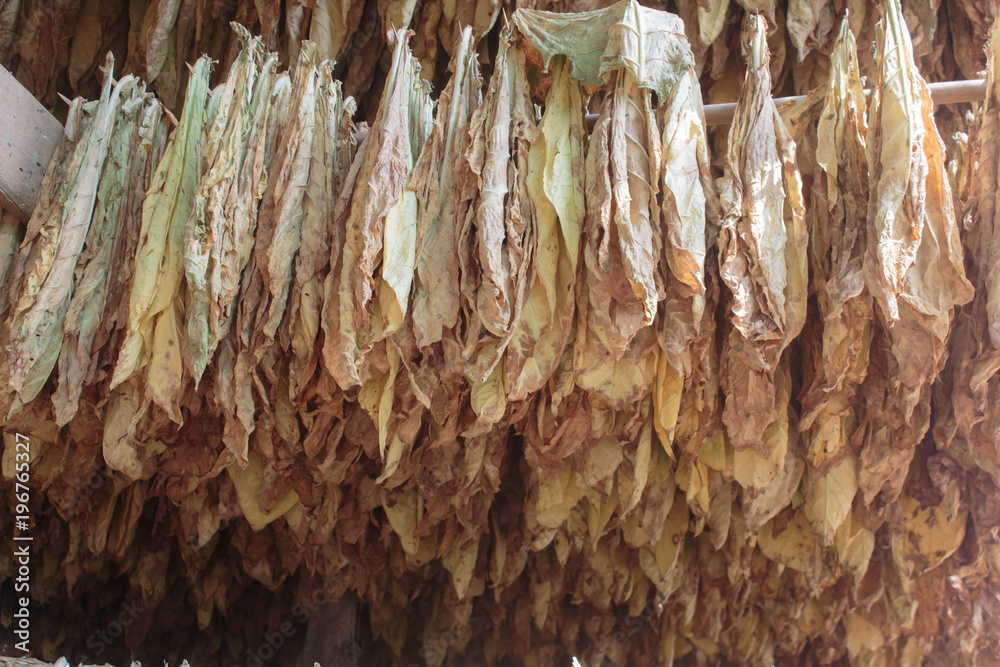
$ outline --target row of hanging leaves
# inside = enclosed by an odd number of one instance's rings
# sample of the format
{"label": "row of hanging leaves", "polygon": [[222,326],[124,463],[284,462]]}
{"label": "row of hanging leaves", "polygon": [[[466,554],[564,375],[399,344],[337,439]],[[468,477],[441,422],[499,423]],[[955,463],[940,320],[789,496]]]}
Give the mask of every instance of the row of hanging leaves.
{"label": "row of hanging leaves", "polygon": [[[242,47],[228,25],[233,21],[262,36],[263,46],[289,65],[297,62],[301,39],[315,42],[319,60],[332,59],[346,95],[357,99],[365,120],[373,119],[391,64],[393,47],[385,37],[390,28],[412,28],[412,51],[422,67],[423,77],[439,88],[444,87],[462,25],[472,27],[482,67],[492,68],[502,22],[497,19],[520,8],[564,12],[582,12],[603,9],[614,3],[609,0],[277,0],[246,2],[229,0],[5,0],[0,3],[0,60],[34,95],[59,111],[57,94],[94,98],[100,93],[102,57],[111,50],[124,73],[143,78],[169,110],[179,114],[190,73],[186,65],[205,53],[222,64],[219,73],[227,73]],[[702,87],[713,103],[736,101],[744,63],[740,56],[740,26],[746,13],[762,13],[769,21],[770,68],[775,89],[786,94],[803,94],[827,81],[840,16],[849,9],[851,29],[864,46],[874,41],[878,14],[875,4],[862,0],[652,0],[647,6],[677,13],[683,19]],[[983,47],[998,7],[997,0],[902,0],[903,14],[913,36],[914,56],[923,76],[932,82],[977,77],[985,66]],[[874,53],[866,47],[859,52],[860,73],[874,81],[877,65]]]}
{"label": "row of hanging leaves", "polygon": [[[819,661],[910,662],[959,655],[970,662],[996,654],[998,531],[996,276],[994,235],[998,92],[989,55],[989,92],[971,141],[941,142],[900,5],[888,0],[877,36],[876,76],[867,99],[850,18],[840,23],[825,85],[791,108],[776,108],[765,16],[749,15],[741,36],[746,72],[719,170],[713,170],[696,61],[679,18],[629,1],[577,16],[519,9],[503,32],[484,94],[473,28],[455,33],[447,83],[435,104],[403,30],[389,32],[392,56],[377,113],[358,144],[355,105],[314,43],[303,42],[293,70],[279,73],[276,55],[237,25],[240,49],[224,81],[212,89],[208,57],[193,65],[175,129],[158,101],[131,74],[114,81],[109,58],[99,100],[72,102],[62,140],[21,243],[16,222],[2,218],[4,427],[31,435],[38,531],[47,536],[46,565],[32,591],[66,635],[50,638],[52,651],[83,645],[82,611],[137,599],[145,612],[113,652],[237,661],[311,601],[353,596],[366,605],[375,661],[548,664],[576,655],[587,664],[661,664],[676,658],[767,662],[808,653]],[[13,435],[5,436],[4,485],[11,483]],[[588,107],[598,113],[591,133],[583,120]]]}

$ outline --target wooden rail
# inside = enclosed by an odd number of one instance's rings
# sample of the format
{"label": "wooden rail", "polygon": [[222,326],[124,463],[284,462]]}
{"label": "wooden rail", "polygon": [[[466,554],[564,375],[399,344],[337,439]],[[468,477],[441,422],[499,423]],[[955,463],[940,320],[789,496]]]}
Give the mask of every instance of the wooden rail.
{"label": "wooden rail", "polygon": [[[28,220],[36,202],[43,177],[53,153],[62,135],[62,125],[4,68],[0,67],[0,96],[5,99],[6,113],[0,114],[0,206],[24,222]],[[940,105],[985,100],[986,84],[983,79],[928,84],[934,103]],[[724,125],[731,122],[736,104],[712,104],[704,106],[706,125]],[[775,98],[775,104],[798,101],[804,97]],[[588,127],[592,128],[598,116],[591,114],[586,116]],[[356,137],[360,143],[365,134],[359,133]]]}
{"label": "wooden rail", "polygon": [[15,78],[6,68],[0,67],[0,96],[4,101],[5,110],[0,115],[0,206],[24,222],[28,220],[36,202],[43,177],[53,153],[63,134],[63,126]]}

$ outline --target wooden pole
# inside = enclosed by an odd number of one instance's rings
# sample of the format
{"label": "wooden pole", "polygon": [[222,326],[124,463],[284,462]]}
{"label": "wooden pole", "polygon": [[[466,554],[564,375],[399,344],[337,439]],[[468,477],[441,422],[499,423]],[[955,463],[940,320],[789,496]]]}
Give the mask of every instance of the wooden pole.
{"label": "wooden pole", "polygon": [[[960,81],[933,83],[928,84],[934,105],[945,105],[966,102],[984,101],[986,94],[986,80],[964,80]],[[723,104],[708,105],[704,106],[706,125],[710,126],[730,124],[736,109],[736,103]],[[773,101],[779,106],[785,103],[802,101],[806,96],[794,96],[796,97],[777,98]],[[870,94],[871,90],[865,90],[866,95]]]}
{"label": "wooden pole", "polygon": [[28,220],[36,202],[43,177],[53,153],[63,134],[63,126],[15,78],[7,69],[0,67],[0,95],[4,100],[5,111],[0,116],[0,206],[23,222]]}

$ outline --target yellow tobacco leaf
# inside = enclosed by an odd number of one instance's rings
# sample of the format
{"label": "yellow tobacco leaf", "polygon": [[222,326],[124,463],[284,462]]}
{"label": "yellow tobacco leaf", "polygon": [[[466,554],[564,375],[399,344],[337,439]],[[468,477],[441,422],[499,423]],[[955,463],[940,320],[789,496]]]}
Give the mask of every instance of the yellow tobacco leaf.
{"label": "yellow tobacco leaf", "polygon": [[248,462],[245,468],[236,464],[231,464],[225,468],[236,491],[239,504],[244,516],[250,524],[251,528],[256,531],[262,530],[270,523],[283,516],[300,502],[299,496],[294,490],[290,490],[280,499],[270,511],[264,512],[261,507],[259,496],[267,463],[262,455],[256,452],[250,452],[248,456]]}
{"label": "yellow tobacco leaf", "polygon": [[860,581],[867,571],[870,559],[874,549],[875,539],[874,534],[857,522],[852,513],[849,513],[835,533],[834,542],[838,560],[843,568],[855,577],[855,581]]}
{"label": "yellow tobacco leaf", "polygon": [[420,538],[415,535],[418,520],[420,500],[414,488],[397,495],[394,503],[389,504],[387,491],[383,490],[381,504],[391,527],[398,536],[403,549],[408,555],[418,555]]}
{"label": "yellow tobacco leaf", "polygon": [[665,452],[673,457],[673,439],[680,409],[684,382],[670,363],[665,352],[657,356],[656,377],[653,387],[653,419],[659,441]]}
{"label": "yellow tobacco leaf", "polygon": [[946,492],[944,501],[935,506],[923,508],[917,499],[905,493],[899,501],[904,518],[902,524],[892,532],[892,548],[893,556],[903,574],[909,577],[915,577],[938,566],[960,547],[965,536],[968,513],[968,505],[963,500],[957,488],[951,488]]}
{"label": "yellow tobacco leaf", "polygon": [[801,572],[811,572],[820,561],[820,547],[804,513],[799,510],[788,523],[778,532],[775,528],[775,520],[773,519],[762,526],[758,534],[758,543],[761,553],[769,559]]}
{"label": "yellow tobacco leaf", "polygon": [[832,543],[837,530],[849,513],[858,487],[857,468],[857,457],[849,455],[820,477],[812,476],[806,487],[806,496],[805,513],[816,532],[827,546]]}
{"label": "yellow tobacco leaf", "polygon": [[452,583],[459,599],[465,599],[468,593],[479,550],[480,540],[473,540],[459,549],[454,549],[442,558],[442,566],[452,574]]}
{"label": "yellow tobacco leaf", "polygon": [[536,272],[517,327],[507,350],[507,372],[510,377],[510,400],[519,400],[540,389],[558,367],[570,333],[574,311],[574,291],[583,209],[583,187],[584,137],[582,92],[578,82],[570,78],[564,59],[559,57],[554,67],[553,77],[540,127],[540,134],[529,150],[527,191],[535,206],[537,232],[535,258]]}
{"label": "yellow tobacco leaf", "polygon": [[[201,160],[199,142],[205,122],[211,61],[205,57],[196,63],[190,78],[183,112],[155,174],[143,206],[142,224],[134,278],[129,300],[128,326],[111,384],[112,389],[130,378],[149,363],[157,321],[170,308],[170,317],[176,319],[175,307],[180,304],[179,292],[183,275],[183,243],[185,226],[193,205],[198,167]],[[178,420],[176,402],[179,398],[175,393],[162,407]]]}

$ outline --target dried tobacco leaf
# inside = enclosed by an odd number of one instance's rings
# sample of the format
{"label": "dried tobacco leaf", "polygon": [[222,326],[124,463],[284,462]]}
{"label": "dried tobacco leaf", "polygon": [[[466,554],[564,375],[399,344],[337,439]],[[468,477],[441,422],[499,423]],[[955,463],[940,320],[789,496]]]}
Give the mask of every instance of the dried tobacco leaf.
{"label": "dried tobacco leaf", "polygon": [[[340,83],[332,78],[332,61],[320,63],[315,112],[319,131],[314,133],[311,155],[322,160],[319,164],[311,164],[303,200],[303,216],[298,254],[295,259],[294,278],[290,288],[287,327],[281,332],[284,346],[292,348],[294,356],[290,371],[290,394],[293,399],[302,392],[311,378],[318,362],[317,340],[320,328],[323,288],[330,257],[330,240],[329,224],[336,200],[346,179],[354,153],[353,120],[356,104],[352,98],[344,98]],[[270,258],[277,258],[277,250],[269,249]]]}
{"label": "dried tobacco leaf", "polygon": [[683,377],[691,376],[697,341],[713,333],[702,329],[707,314],[711,322],[711,312],[706,313],[708,291],[706,273],[708,247],[716,232],[714,221],[719,217],[719,204],[711,178],[710,161],[699,86],[693,69],[688,68],[664,99],[659,112],[663,127],[661,143],[662,164],[659,171],[662,175],[660,209],[663,221],[663,244],[666,263],[661,272],[664,276],[666,300],[662,308],[665,320],[660,331],[660,343],[672,367]]}
{"label": "dried tobacco leaf", "polygon": [[[326,367],[343,391],[362,384],[359,401],[378,426],[381,455],[385,457],[388,444],[388,428],[400,358],[395,346],[384,340],[400,329],[408,312],[417,251],[418,205],[415,191],[405,188],[422,145],[431,131],[433,107],[426,82],[419,80],[419,66],[408,50],[406,30],[398,30],[390,37],[394,45],[393,63],[376,120],[360,149],[334,215],[338,226],[331,246],[331,271],[325,279],[322,325],[326,337],[323,352]],[[354,182],[367,183],[367,188],[354,188]]]}
{"label": "dried tobacco leaf", "polygon": [[[180,422],[179,400],[182,389],[181,320],[183,311],[184,239],[187,220],[192,212],[202,157],[203,134],[208,108],[210,60],[205,57],[196,63],[189,81],[184,111],[155,174],[143,207],[135,274],[129,298],[128,325],[111,382],[111,389],[142,373],[149,399],[168,413],[174,421]],[[105,457],[113,468],[122,465],[106,446]]]}
{"label": "dried tobacco leaf", "polygon": [[934,435],[937,446],[970,468],[977,467],[985,471],[995,480],[1000,481],[1000,466],[996,465],[1000,427],[1000,404],[996,400],[1000,367],[1000,270],[996,267],[1000,254],[1000,209],[997,205],[996,179],[1000,166],[1000,90],[997,78],[1000,61],[1000,16],[994,23],[987,53],[987,93],[972,141],[972,154],[968,160],[969,201],[964,222],[965,234],[964,241],[969,277],[975,288],[973,301],[958,311],[951,338],[948,363],[941,381],[935,387],[934,407],[935,415]]}
{"label": "dried tobacco leaf", "polygon": [[60,426],[67,424],[77,412],[80,396],[85,383],[92,384],[97,380],[100,347],[95,347],[100,330],[118,319],[114,272],[127,270],[115,267],[114,260],[134,256],[139,218],[134,216],[149,184],[148,162],[157,163],[160,157],[162,133],[162,105],[144,92],[144,87],[136,84],[122,104],[121,112],[98,189],[94,212],[84,249],[79,259],[78,280],[66,315],[62,347],[58,358],[59,384],[53,395],[55,422]]}
{"label": "dried tobacco leaf", "polygon": [[81,91],[85,83],[89,81],[116,37],[127,29],[127,8],[124,4],[103,2],[99,0],[83,0],[75,22],[75,30],[72,41],[66,72],[70,87],[75,91]]}
{"label": "dried tobacco leaf", "polygon": [[286,389],[289,401],[299,396],[313,375],[318,357],[316,342],[319,329],[322,289],[330,254],[329,222],[335,198],[348,169],[351,151],[350,129],[354,101],[342,99],[339,85],[331,79],[331,62],[316,63],[315,45],[305,41],[300,50],[293,81],[285,74],[275,85],[275,90],[290,90],[292,99],[278,103],[289,110],[279,114],[287,119],[278,135],[268,186],[263,194],[254,251],[243,274],[242,297],[236,316],[234,349],[222,352],[218,369],[222,403],[227,421],[223,440],[241,461],[246,459],[249,437],[255,426],[255,389],[266,409],[272,398],[260,376],[273,383],[279,372],[275,365],[277,348],[292,353]]}
{"label": "dried tobacco leaf", "polygon": [[498,0],[441,0],[441,19],[438,30],[438,37],[442,45],[448,50],[449,45],[456,44],[465,25],[471,27],[475,41],[479,43],[494,27],[504,4]]}
{"label": "dried tobacco leaf", "polygon": [[481,80],[471,26],[462,31],[451,65],[452,77],[438,99],[435,127],[418,157],[407,187],[416,193],[419,206],[418,229],[418,250],[414,278],[412,313],[414,333],[417,347],[423,348],[440,341],[445,332],[456,327],[460,306],[459,259],[454,256],[458,247],[458,233],[464,223],[469,204],[463,179],[466,173],[460,168],[469,144],[468,125],[472,116],[482,103]]}
{"label": "dried tobacco leaf", "polygon": [[588,218],[585,229],[587,241],[584,247],[585,274],[588,278],[591,322],[587,325],[615,359],[623,357],[638,330],[652,324],[658,303],[665,296],[655,274],[662,243],[659,226],[654,224],[659,215],[657,199],[660,159],[659,134],[651,104],[651,91],[640,89],[632,73],[625,69],[616,75],[613,93],[606,97],[592,135],[587,167]]}
{"label": "dried tobacco leaf", "polygon": [[951,34],[951,44],[954,58],[960,72],[968,79],[979,77],[987,65],[988,58],[983,57],[987,51],[986,42],[991,33],[991,24],[999,14],[1000,4],[994,0],[983,2],[976,0],[946,0],[948,23]]}
{"label": "dried tobacco leaf", "polygon": [[513,31],[509,29],[504,34],[492,79],[481,106],[472,115],[469,125],[470,140],[464,168],[477,190],[459,232],[459,249],[461,304],[464,313],[465,333],[463,357],[467,364],[465,372],[472,382],[472,406],[482,423],[493,424],[505,415],[507,390],[502,360],[506,349],[518,328],[534,271],[537,231],[536,209],[528,191],[529,151],[538,134],[526,74],[525,53],[513,41]]}
{"label": "dried tobacco leaf", "polygon": [[204,148],[205,170],[199,181],[191,219],[186,226],[184,264],[186,281],[185,312],[190,371],[197,385],[220,341],[228,332],[243,270],[249,260],[253,246],[259,200],[263,195],[274,146],[275,128],[283,121],[289,91],[287,86],[275,88],[277,59],[274,54],[266,55],[258,38],[252,39],[243,27],[234,23],[234,29],[243,41],[244,48],[231,70],[225,86],[218,94],[218,108]]}
{"label": "dried tobacco leaf", "polygon": [[[583,282],[577,296],[578,310],[576,348],[577,385],[619,401],[629,401],[646,394],[655,373],[656,359],[650,326],[666,293],[659,267],[664,235],[669,238],[669,279],[688,283],[686,287],[670,282],[674,300],[703,297],[703,261],[705,240],[704,205],[697,207],[708,181],[706,152],[698,156],[699,142],[705,139],[699,104],[690,101],[697,89],[692,68],[693,60],[677,18],[641,7],[635,2],[621,2],[605,10],[573,16],[519,9],[513,18],[545,69],[557,53],[565,56],[571,67],[570,75],[586,86],[614,85],[613,92],[605,97],[586,158],[587,176]],[[661,138],[651,100],[653,91],[676,112]],[[668,207],[661,225],[659,197],[661,169],[670,171]],[[679,364],[679,349],[687,346],[684,333],[669,342]],[[696,181],[682,185],[677,178],[693,166]],[[672,141],[669,156],[662,156],[662,140]],[[693,303],[691,317],[700,321],[699,303]],[[693,133],[691,141],[680,126]]]}
{"label": "dried tobacco leaf", "polygon": [[[37,395],[55,366],[62,342],[64,323],[77,282],[76,269],[90,226],[109,146],[123,140],[115,134],[123,98],[130,96],[137,83],[133,77],[125,77],[112,87],[113,58],[109,56],[106,66],[106,78],[100,101],[84,109],[78,104],[73,107],[74,114],[84,113],[91,117],[86,124],[74,117],[68,137],[80,133],[58,192],[51,201],[43,201],[36,208],[20,250],[15,271],[24,276],[19,293],[11,295],[12,311],[7,321],[6,348],[11,387],[18,395],[19,404],[29,402]],[[47,175],[54,178],[59,173],[51,169]],[[121,135],[128,137],[127,128]]]}
{"label": "dried tobacco leaf", "polygon": [[817,129],[816,172],[810,221],[811,229],[812,284],[821,321],[807,326],[812,358],[811,379],[800,398],[803,414],[800,424],[808,449],[809,474],[806,495],[806,517],[827,546],[832,544],[837,530],[848,516],[858,485],[858,460],[848,443],[854,435],[856,394],[866,372],[872,336],[872,299],[864,284],[862,265],[866,243],[868,196],[868,168],[865,157],[866,122],[865,113],[866,102],[858,68],[855,40],[845,17],[831,59],[831,73]]}
{"label": "dried tobacco leaf", "polygon": [[522,400],[541,389],[559,366],[571,332],[575,308],[575,289],[580,241],[580,229],[584,213],[584,196],[582,178],[584,171],[584,150],[583,97],[580,83],[570,78],[566,60],[558,58],[553,70],[551,83],[537,138],[529,149],[527,191],[534,206],[536,227],[535,272],[516,328],[506,352],[504,368],[509,401]]}
{"label": "dried tobacco leaf", "polygon": [[[18,254],[18,250],[25,234],[24,225],[11,213],[0,209],[0,285],[6,286],[12,283],[12,273]],[[0,289],[0,316],[5,316],[10,305],[8,289]]]}
{"label": "dried tobacco leaf", "polygon": [[15,74],[18,80],[30,91],[45,104],[55,104],[57,79],[67,64],[70,52],[70,43],[74,32],[73,28],[80,10],[82,0],[53,0],[29,3],[19,22],[17,47],[20,58]]}
{"label": "dried tobacco leaf", "polygon": [[0,64],[9,69],[15,55],[14,50],[17,36],[16,29],[21,9],[21,0],[10,0],[0,5]]}
{"label": "dried tobacco leaf", "polygon": [[148,23],[148,27],[143,35],[144,41],[140,41],[140,49],[145,46],[145,63],[144,78],[149,83],[156,81],[162,70],[167,59],[169,37],[176,23],[183,0],[158,0],[150,5],[144,25]]}
{"label": "dried tobacco leaf", "polygon": [[709,257],[709,248],[714,245],[720,216],[719,201],[712,183],[706,133],[701,105],[701,93],[693,69],[688,69],[659,109],[663,127],[660,207],[663,225],[664,257],[659,263],[666,294],[656,325],[661,352],[653,386],[654,424],[660,443],[669,454],[675,442],[688,457],[697,454],[709,432],[721,429],[716,410],[719,389],[719,373],[715,313],[719,297],[718,268],[714,257]]}
{"label": "dried tobacco leaf", "polygon": [[727,400],[723,416],[732,445],[738,450],[752,447],[766,460],[775,450],[765,445],[766,431],[787,408],[776,400],[783,390],[782,352],[800,332],[805,319],[807,276],[806,235],[800,177],[796,163],[795,146],[770,96],[771,82],[763,16],[748,16],[744,28],[744,47],[749,61],[745,82],[730,131],[726,170],[720,195],[724,212],[719,236],[720,274],[731,295],[729,318],[731,323],[722,355],[722,378]]}
{"label": "dried tobacco leaf", "polygon": [[868,504],[884,489],[887,502],[898,497],[913,452],[929,428],[931,386],[945,363],[953,307],[970,301],[974,290],[966,278],[951,192],[943,160],[944,148],[934,123],[933,109],[926,83],[916,71],[910,38],[897,0],[888,0],[885,6],[885,29],[879,45],[879,71],[871,106],[867,149],[870,178],[866,253],[864,259],[865,282],[877,305],[879,327],[872,345],[872,359],[863,391],[867,399],[860,420],[862,443],[859,486]]}
{"label": "dried tobacco leaf", "polygon": [[316,60],[316,46],[306,41],[300,49],[291,87],[293,96],[289,108],[294,114],[284,122],[278,139],[281,161],[275,173],[275,181],[268,193],[273,199],[273,204],[265,209],[273,216],[273,235],[266,247],[267,263],[265,272],[269,295],[264,298],[268,313],[261,333],[273,344],[287,308],[295,261],[302,246],[303,219],[311,177],[316,178],[312,164],[317,158],[325,165],[325,152],[313,157],[313,149],[319,143],[317,135],[325,132],[324,117],[317,114],[321,70]]}
{"label": "dried tobacco leaf", "polygon": [[811,217],[812,231],[810,236],[813,273],[812,280],[823,321],[821,332],[821,350],[816,353],[814,377],[801,399],[803,407],[802,426],[808,428],[818,421],[810,447],[810,462],[815,467],[836,456],[846,443],[844,415],[853,409],[853,393],[864,376],[871,337],[871,298],[863,282],[862,265],[866,239],[866,217],[868,208],[867,165],[864,155],[867,130],[865,115],[866,104],[858,69],[854,38],[846,19],[842,23],[832,58],[831,76],[817,130],[817,162],[820,169],[814,184],[814,206]]}
{"label": "dried tobacco leaf", "polygon": [[352,36],[360,25],[362,12],[366,3],[351,0],[318,0],[315,4],[309,24],[309,40],[315,44],[318,57],[322,59],[338,60]]}
{"label": "dried tobacco leaf", "polygon": [[827,37],[832,31],[835,25],[835,18],[837,10],[835,4],[822,0],[790,0],[787,11],[786,24],[790,40],[798,52],[797,60],[800,64],[814,48],[823,48],[827,41]]}

